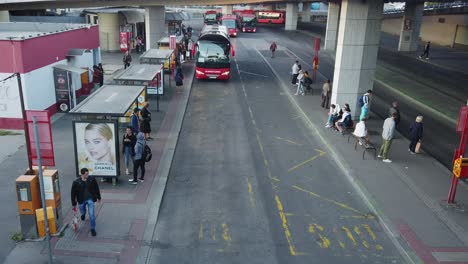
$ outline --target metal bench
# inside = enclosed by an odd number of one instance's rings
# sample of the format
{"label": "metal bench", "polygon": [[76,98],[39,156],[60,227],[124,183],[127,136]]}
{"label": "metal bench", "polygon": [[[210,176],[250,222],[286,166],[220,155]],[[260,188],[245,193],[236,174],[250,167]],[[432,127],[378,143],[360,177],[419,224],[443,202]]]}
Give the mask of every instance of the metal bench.
{"label": "metal bench", "polygon": [[365,138],[357,137],[352,133],[350,133],[348,137],[348,144],[352,136],[355,140],[354,149],[357,150],[357,146],[360,142],[360,144],[363,148],[363,153],[362,158],[364,161],[365,157],[365,154],[367,150],[373,150],[374,152],[374,158],[375,160],[377,155],[376,152],[376,147],[370,142],[366,139]]}

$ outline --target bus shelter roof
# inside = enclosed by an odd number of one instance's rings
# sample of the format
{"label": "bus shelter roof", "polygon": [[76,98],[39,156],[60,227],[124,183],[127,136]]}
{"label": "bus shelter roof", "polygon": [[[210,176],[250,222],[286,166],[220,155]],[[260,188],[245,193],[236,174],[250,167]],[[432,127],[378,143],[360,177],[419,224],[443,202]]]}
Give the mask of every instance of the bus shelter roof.
{"label": "bus shelter roof", "polygon": [[125,70],[115,75],[113,79],[117,81],[119,80],[124,81],[143,81],[148,82],[154,80],[157,74],[157,73],[161,71],[163,67],[163,65],[134,64]]}
{"label": "bus shelter roof", "polygon": [[70,111],[70,114],[83,115],[105,115],[121,117],[129,110],[132,105],[138,98],[145,89],[145,86],[134,86],[112,85],[104,85]]}
{"label": "bus shelter roof", "polygon": [[170,57],[174,51],[173,49],[150,49],[140,56],[140,60],[141,58],[156,59],[166,59],[170,58]]}
{"label": "bus shelter roof", "polygon": [[[168,43],[170,42],[170,38],[171,37],[167,36],[162,38],[157,42],[160,43]],[[176,43],[180,43],[182,41],[183,37],[184,36],[176,36]]]}

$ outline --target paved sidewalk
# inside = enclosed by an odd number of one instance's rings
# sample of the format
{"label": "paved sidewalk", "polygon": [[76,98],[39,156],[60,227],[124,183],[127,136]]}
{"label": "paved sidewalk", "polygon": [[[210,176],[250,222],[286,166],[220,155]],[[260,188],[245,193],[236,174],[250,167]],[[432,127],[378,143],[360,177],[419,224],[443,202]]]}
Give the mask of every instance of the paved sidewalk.
{"label": "paved sidewalk", "polygon": [[[468,187],[463,183],[459,186],[457,194],[458,207],[448,206],[444,201],[449,189],[451,173],[432,157],[426,154],[412,155],[408,152],[409,141],[399,134],[393,142],[389,156],[393,160],[392,164],[387,164],[378,159],[374,160],[372,152],[366,153],[366,160],[362,159],[362,147],[358,146],[355,152],[354,147],[354,140],[347,142],[348,136],[343,136],[324,127],[327,117],[327,111],[320,107],[319,91],[326,76],[319,75],[318,82],[314,83],[315,95],[299,96],[294,96],[295,88],[291,85],[289,72],[291,65],[291,59],[282,57],[272,59],[267,56],[268,52],[262,50],[265,60],[279,79],[285,93],[296,108],[298,114],[297,118],[303,120],[311,131],[311,136],[321,139],[326,152],[336,160],[336,166],[340,167],[349,180],[368,205],[370,212],[376,215],[386,231],[393,239],[410,262],[417,263],[441,263],[445,262],[458,263],[468,263],[468,215],[463,204],[468,202]],[[370,140],[375,143],[378,151],[382,140],[380,136],[383,120],[372,113],[372,118],[367,123],[370,134]],[[306,61],[301,61],[302,65],[307,65]],[[310,71],[309,67],[305,68]]]}
{"label": "paved sidewalk", "polygon": [[[127,180],[130,176],[121,175],[118,185],[114,186],[110,183],[100,183],[102,198],[102,202],[96,206],[97,224],[97,236],[92,238],[89,232],[89,218],[82,224],[78,232],[74,232],[71,228],[67,228],[62,237],[56,237],[52,239],[53,254],[55,263],[142,263],[146,261],[153,237],[159,207],[165,188],[166,177],[169,172],[191,89],[194,67],[193,63],[185,63],[183,67],[185,78],[184,86],[176,91],[174,86],[165,89],[165,94],[160,102],[161,111],[157,114],[155,100],[150,100],[150,109],[153,115],[152,125],[154,141],[148,141],[153,153],[153,158],[146,166],[145,182],[135,186],[129,184]],[[53,133],[58,167],[61,177],[62,203],[62,210],[65,224],[70,222],[72,215],[69,194],[71,183],[75,177],[74,172],[74,167],[73,148],[71,137],[71,116],[66,116],[53,124]],[[24,242],[18,244],[6,258],[5,263],[47,263],[47,252],[45,242]],[[6,162],[11,170],[21,171],[24,163],[13,163],[13,157],[0,164],[3,169]],[[3,208],[11,208],[10,213],[16,211],[16,202],[0,202]],[[2,190],[15,199],[14,188]],[[11,172],[7,180],[13,182],[17,175]],[[13,222],[10,214],[9,222]],[[24,155],[23,152],[15,155]]]}

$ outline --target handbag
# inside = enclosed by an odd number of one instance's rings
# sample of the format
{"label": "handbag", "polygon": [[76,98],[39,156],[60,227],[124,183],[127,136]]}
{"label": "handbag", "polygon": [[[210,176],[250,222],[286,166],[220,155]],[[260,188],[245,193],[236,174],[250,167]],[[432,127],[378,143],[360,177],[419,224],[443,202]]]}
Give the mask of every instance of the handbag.
{"label": "handbag", "polygon": [[415,153],[421,153],[421,142],[418,142],[416,145],[415,149]]}
{"label": "handbag", "polygon": [[75,209],[72,211],[74,212],[71,222],[72,229],[76,232],[78,231],[80,225],[80,221],[77,214],[77,210]]}

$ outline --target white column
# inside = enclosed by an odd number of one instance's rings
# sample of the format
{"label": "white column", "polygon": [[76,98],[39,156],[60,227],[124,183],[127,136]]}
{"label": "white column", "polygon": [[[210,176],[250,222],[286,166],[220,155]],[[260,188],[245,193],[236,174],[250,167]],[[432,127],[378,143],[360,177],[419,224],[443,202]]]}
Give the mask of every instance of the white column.
{"label": "white column", "polygon": [[165,24],[165,6],[153,6],[151,7],[145,7],[145,15],[146,47],[147,49],[152,48],[157,48],[157,42],[163,37],[167,35],[167,28]]}
{"label": "white column", "polygon": [[336,46],[338,30],[339,19],[340,11],[340,4],[338,3],[334,3],[330,2],[328,6],[328,9],[327,22],[325,40],[324,49],[332,51],[336,50]]}
{"label": "white column", "polygon": [[233,6],[231,5],[224,5],[226,6],[222,6],[222,14],[232,14]]}
{"label": "white column", "polygon": [[0,22],[10,22],[10,18],[9,11],[0,11]]}
{"label": "white column", "polygon": [[381,27],[381,23],[383,15],[383,0],[364,1],[360,0],[342,0],[337,46],[334,76],[331,102],[340,104],[341,106],[347,103],[351,106],[352,114],[355,118],[360,112],[358,104],[358,98],[368,90],[372,89],[379,45]]}
{"label": "white column", "polygon": [[286,6],[286,13],[285,30],[296,30],[297,28],[298,12],[298,8],[297,3],[287,3]]}
{"label": "white column", "polygon": [[412,4],[407,2],[405,6],[405,10],[402,22],[399,44],[398,51],[416,51],[418,47],[419,41],[419,37],[423,14],[424,8],[424,3],[418,4]]}

